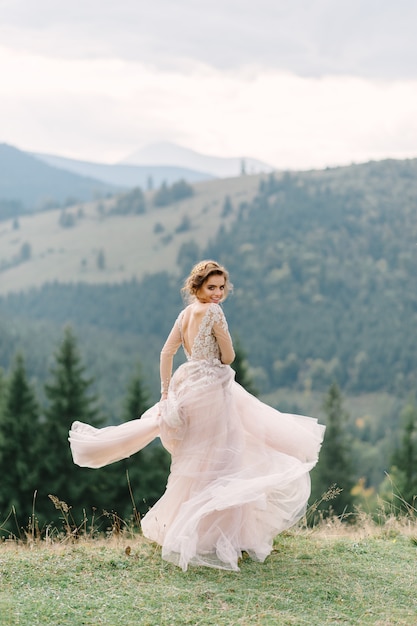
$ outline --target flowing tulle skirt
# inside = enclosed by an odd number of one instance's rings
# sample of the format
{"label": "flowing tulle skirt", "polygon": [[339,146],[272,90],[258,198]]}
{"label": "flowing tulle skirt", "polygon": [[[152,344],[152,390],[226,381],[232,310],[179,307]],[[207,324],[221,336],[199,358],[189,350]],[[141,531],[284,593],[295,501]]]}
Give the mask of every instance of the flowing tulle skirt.
{"label": "flowing tulle skirt", "polygon": [[172,457],[171,470],[165,493],[142,519],[143,534],[162,546],[162,557],[186,570],[189,565],[202,565],[225,569],[238,570],[238,560],[243,550],[256,560],[263,561],[271,551],[274,536],[297,523],[304,513],[310,493],[310,471],[316,464],[325,429],[314,418],[281,413],[256,399],[234,381],[234,372],[229,366],[203,361],[189,361],[177,369],[171,381],[168,400],[152,407],[141,418],[118,426],[99,429],[77,422],[73,424],[69,439],[75,463],[82,466],[99,467],[130,456],[158,436]]}

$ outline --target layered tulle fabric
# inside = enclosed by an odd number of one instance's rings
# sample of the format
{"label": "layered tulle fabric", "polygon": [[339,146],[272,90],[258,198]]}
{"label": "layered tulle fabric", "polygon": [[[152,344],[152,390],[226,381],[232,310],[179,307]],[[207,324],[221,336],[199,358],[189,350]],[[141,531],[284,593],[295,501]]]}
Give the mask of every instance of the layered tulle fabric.
{"label": "layered tulle fabric", "polygon": [[325,428],[312,418],[281,413],[259,401],[235,382],[233,370],[216,359],[206,360],[191,359],[178,368],[171,380],[167,400],[149,410],[142,418],[123,425],[98,430],[76,422],[70,433],[70,442],[75,462],[83,466],[98,467],[132,454],[158,436],[172,456],[171,470],[165,494],[142,519],[142,528],[145,536],[161,545],[163,558],[185,569],[191,564],[236,570],[242,551],[247,551],[256,560],[263,561],[271,550],[274,537],[297,522],[304,513],[310,493],[310,471],[317,461]]}
{"label": "layered tulle fabric", "polygon": [[140,419],[130,421],[117,426],[111,426],[99,429],[78,421],[73,423],[69,434],[69,439],[74,463],[82,467],[99,468],[128,457],[142,449],[159,435],[158,406],[150,408]]}

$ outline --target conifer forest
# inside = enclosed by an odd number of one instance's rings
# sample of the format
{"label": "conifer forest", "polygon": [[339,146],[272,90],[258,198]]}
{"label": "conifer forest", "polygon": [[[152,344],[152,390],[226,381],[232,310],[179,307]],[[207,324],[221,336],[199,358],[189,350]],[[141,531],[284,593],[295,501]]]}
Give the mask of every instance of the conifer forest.
{"label": "conifer forest", "polygon": [[[240,383],[282,411],[310,414],[315,410],[328,427],[320,461],[312,474],[312,498],[321,514],[331,509],[342,516],[362,504],[375,512],[386,504],[400,509],[415,504],[417,489],[417,407],[415,394],[417,375],[417,161],[384,161],[318,171],[277,173],[262,177],[253,199],[239,201],[238,196],[222,197],[223,216],[204,245],[194,234],[194,215],[188,214],[173,237],[188,236],[179,247],[175,266],[116,282],[52,281],[30,289],[0,295],[0,533],[20,533],[34,517],[41,531],[59,523],[62,513],[53,498],[69,507],[76,525],[96,514],[105,526],[114,520],[142,514],[163,494],[170,458],[157,440],[133,457],[97,471],[74,466],[67,441],[70,424],[77,419],[99,427],[137,418],[158,399],[159,351],[182,305],[179,288],[193,263],[204,258],[216,258],[228,268],[235,290],[223,305],[237,350],[236,376]],[[166,187],[159,191],[160,205],[150,208],[147,193],[131,193],[132,212],[128,194],[119,197],[118,217],[134,213],[139,225],[150,210],[156,211],[162,250],[169,240],[162,224],[176,198],[169,199]],[[198,185],[186,192],[198,205]],[[336,496],[328,502],[321,496],[333,487]],[[364,411],[357,408],[358,399],[369,401]],[[103,212],[101,219],[113,219],[111,212]],[[24,263],[31,264],[30,250]],[[12,218],[8,213],[1,224]]]}

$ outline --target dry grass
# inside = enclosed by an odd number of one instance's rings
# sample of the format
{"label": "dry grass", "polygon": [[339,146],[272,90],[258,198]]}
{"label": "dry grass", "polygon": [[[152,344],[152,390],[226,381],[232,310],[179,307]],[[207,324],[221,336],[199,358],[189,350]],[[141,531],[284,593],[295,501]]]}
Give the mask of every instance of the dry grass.
{"label": "dry grass", "polygon": [[27,542],[7,541],[0,545],[0,625],[19,626],[143,625],[147,626],[198,625],[280,625],[315,626],[336,625],[412,626],[417,624],[416,575],[416,545],[411,539],[417,528],[401,520],[387,520],[387,526],[379,526],[364,516],[358,527],[333,519],[313,529],[298,528],[277,537],[273,552],[263,565],[243,557],[239,573],[191,567],[186,573],[161,559],[160,548],[137,534],[112,534],[105,538]]}
{"label": "dry grass", "polygon": [[[277,537],[271,554],[262,565],[243,555],[238,573],[193,566],[186,572],[162,560],[160,547],[145,539],[138,530],[136,523],[130,526],[113,517],[106,533],[97,534],[94,524],[80,524],[75,533],[67,504],[54,497],[55,506],[62,512],[62,528],[41,537],[31,526],[21,539],[5,539],[0,545],[0,624],[6,626],[86,626],[107,625],[182,626],[245,625],[322,626],[340,624],[356,626],[417,626],[416,570],[417,550],[417,511],[410,507],[407,513],[395,516],[385,504],[376,518],[358,509],[352,516],[323,518],[312,528],[307,525],[308,516],[317,512],[316,502],[299,525]],[[322,498],[329,500],[337,492],[333,486]]]}

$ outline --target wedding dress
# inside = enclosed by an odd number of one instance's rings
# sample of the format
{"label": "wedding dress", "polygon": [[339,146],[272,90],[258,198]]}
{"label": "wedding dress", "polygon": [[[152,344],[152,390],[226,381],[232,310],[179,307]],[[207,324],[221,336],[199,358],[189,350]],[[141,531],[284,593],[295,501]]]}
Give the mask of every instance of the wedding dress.
{"label": "wedding dress", "polygon": [[[238,561],[244,550],[255,560],[264,561],[271,551],[274,537],[295,524],[304,514],[310,493],[310,471],[316,464],[325,429],[314,418],[282,413],[263,403],[243,389],[234,379],[234,370],[220,361],[226,351],[233,350],[223,310],[218,304],[210,303],[206,308],[191,348],[187,351],[183,333],[183,319],[188,307],[181,312],[161,353],[161,377],[169,379],[168,398],[149,409],[141,418],[121,425],[98,429],[79,422],[73,424],[69,438],[75,464],[83,466],[100,467],[132,455],[158,436],[173,458],[165,493],[141,520],[143,534],[162,546],[162,557],[186,570],[189,565],[201,565],[238,571]],[[172,357],[182,343],[188,361],[177,368],[171,379]]]}

